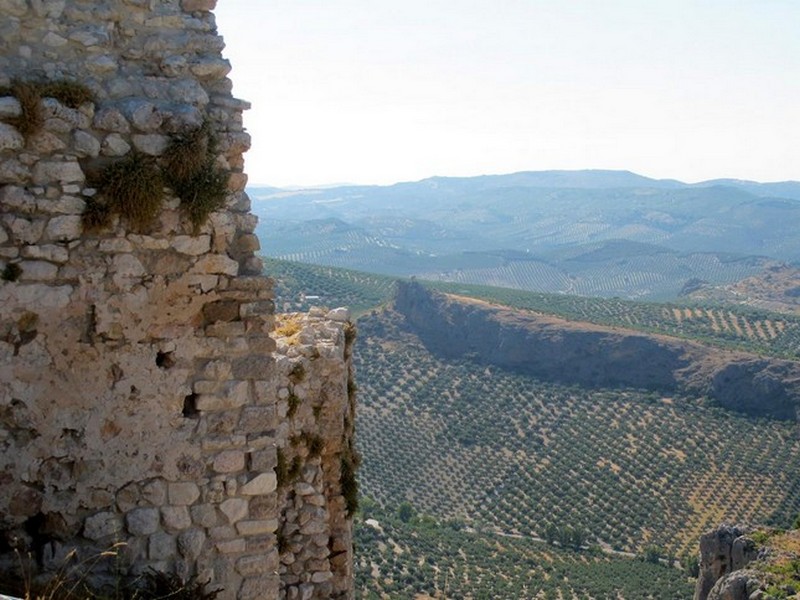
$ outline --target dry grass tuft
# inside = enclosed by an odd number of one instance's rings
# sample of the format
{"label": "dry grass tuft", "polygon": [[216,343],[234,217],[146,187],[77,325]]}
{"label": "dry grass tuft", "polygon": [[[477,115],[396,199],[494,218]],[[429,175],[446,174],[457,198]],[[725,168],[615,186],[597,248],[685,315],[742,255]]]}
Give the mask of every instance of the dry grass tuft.
{"label": "dry grass tuft", "polygon": [[181,200],[181,207],[189,217],[196,231],[205,223],[211,213],[219,209],[224,205],[228,191],[226,174],[215,165],[215,140],[207,121],[199,128],[174,137],[164,155],[163,161],[167,183]]}
{"label": "dry grass tuft", "polygon": [[[141,231],[148,229],[156,219],[163,204],[164,184],[161,173],[153,158],[140,153],[135,152],[127,157],[108,166],[102,173],[99,188],[109,212],[118,214],[127,219],[133,229]],[[89,216],[92,222],[104,222],[103,210],[94,205]]]}

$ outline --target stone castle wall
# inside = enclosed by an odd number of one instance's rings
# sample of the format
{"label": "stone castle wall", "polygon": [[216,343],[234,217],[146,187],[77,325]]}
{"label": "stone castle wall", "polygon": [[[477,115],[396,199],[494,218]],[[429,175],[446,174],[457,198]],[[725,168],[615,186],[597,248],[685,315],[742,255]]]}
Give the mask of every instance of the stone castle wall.
{"label": "stone castle wall", "polygon": [[[353,407],[349,346],[352,332],[341,313],[293,316],[291,330],[275,333],[271,286],[253,252],[259,248],[244,186],[243,157],[250,140],[241,123],[246,103],[234,99],[213,16],[214,0],[0,0],[0,313],[0,583],[18,566],[13,550],[30,551],[42,569],[58,568],[74,549],[81,560],[118,544],[114,560],[98,561],[98,578],[153,569],[198,577],[224,589],[221,598],[324,598],[352,596],[352,545],[343,486],[352,457]],[[214,135],[213,166],[228,181],[224,205],[200,223],[194,222],[170,188],[153,222],[144,226],[114,213],[102,227],[86,227],[84,212],[103,195],[95,173],[136,155],[158,166],[175,138],[206,127]],[[29,130],[19,124],[30,108],[15,90],[16,83],[66,82],[85,85],[93,97],[75,106],[46,94],[35,102],[39,125]]]}

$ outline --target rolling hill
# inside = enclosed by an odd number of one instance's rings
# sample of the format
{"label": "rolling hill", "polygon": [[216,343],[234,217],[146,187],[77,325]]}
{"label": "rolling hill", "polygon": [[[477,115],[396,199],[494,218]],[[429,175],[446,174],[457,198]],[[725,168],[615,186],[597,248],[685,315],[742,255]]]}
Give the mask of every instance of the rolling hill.
{"label": "rolling hill", "polygon": [[351,186],[323,189],[286,191],[252,188],[253,209],[260,217],[259,233],[264,252],[273,257],[392,275],[501,286],[537,291],[609,297],[675,299],[688,281],[695,279],[724,285],[754,274],[775,261],[800,261],[800,239],[793,233],[800,220],[800,183],[762,184],[729,180],[690,185],[670,180],[652,180],[625,171],[560,171],[462,178],[436,178],[390,186]]}

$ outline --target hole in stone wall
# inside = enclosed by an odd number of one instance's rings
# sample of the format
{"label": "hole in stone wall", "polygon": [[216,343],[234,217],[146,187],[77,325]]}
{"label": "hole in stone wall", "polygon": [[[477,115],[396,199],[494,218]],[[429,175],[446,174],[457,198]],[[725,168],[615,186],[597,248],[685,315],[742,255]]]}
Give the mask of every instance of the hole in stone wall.
{"label": "hole in stone wall", "polygon": [[176,360],[173,352],[166,352],[158,351],[156,358],[156,365],[160,368],[164,369],[168,369],[172,367],[176,364]]}
{"label": "hole in stone wall", "polygon": [[182,413],[185,418],[199,418],[200,412],[197,408],[197,400],[198,394],[193,393],[184,397],[183,409]]}

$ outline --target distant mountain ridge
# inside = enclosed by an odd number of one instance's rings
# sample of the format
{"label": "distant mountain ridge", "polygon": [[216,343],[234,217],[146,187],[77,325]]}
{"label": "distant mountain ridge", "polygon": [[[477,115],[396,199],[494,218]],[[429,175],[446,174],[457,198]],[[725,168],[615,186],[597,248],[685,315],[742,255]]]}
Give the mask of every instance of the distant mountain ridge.
{"label": "distant mountain ridge", "polygon": [[[253,209],[261,219],[258,231],[265,254],[279,258],[386,274],[520,288],[535,291],[632,298],[667,299],[677,297],[688,281],[698,279],[720,286],[755,274],[773,262],[800,262],[800,239],[795,230],[800,221],[800,182],[763,183],[735,180],[717,180],[694,184],[648,178],[628,171],[534,171],[464,178],[438,177],[386,186],[348,186],[325,189],[282,191],[252,187]],[[578,255],[595,256],[593,261],[575,261]]]}
{"label": "distant mountain ridge", "polygon": [[[761,182],[729,178],[720,178],[693,183],[688,183],[675,179],[655,179],[625,170],[586,169],[588,170],[563,170],[523,171],[506,174],[496,174],[461,177],[445,176],[434,176],[413,182],[400,182],[386,186],[350,184],[335,184],[306,188],[295,186],[289,189],[296,191],[335,189],[392,188],[425,184],[441,184],[457,186],[462,183],[483,185],[484,189],[503,187],[594,188],[612,188],[647,187],[667,189],[720,186],[738,188],[759,196],[773,196],[800,200],[800,181]],[[253,186],[253,190],[264,190],[272,192],[287,191],[275,186]]]}

